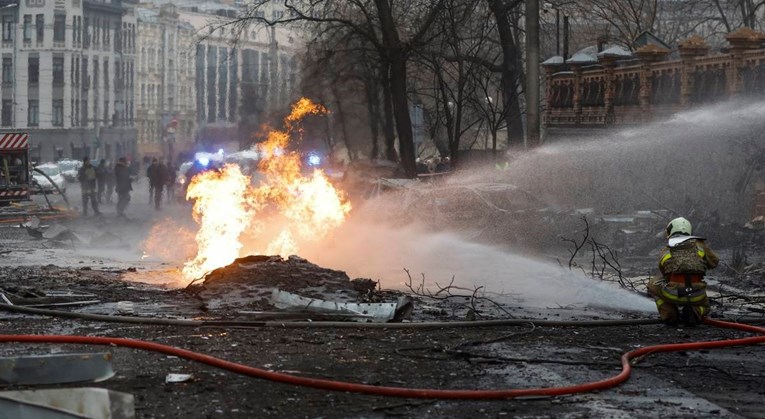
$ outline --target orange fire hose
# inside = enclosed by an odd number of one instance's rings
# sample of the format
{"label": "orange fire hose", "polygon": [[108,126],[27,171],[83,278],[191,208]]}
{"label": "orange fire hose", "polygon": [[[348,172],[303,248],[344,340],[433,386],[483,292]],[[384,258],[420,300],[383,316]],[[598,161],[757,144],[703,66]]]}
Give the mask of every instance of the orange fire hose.
{"label": "orange fire hose", "polygon": [[538,396],[556,396],[580,393],[611,388],[626,381],[630,377],[632,359],[659,352],[685,351],[738,346],[765,343],[765,328],[729,322],[705,319],[704,323],[713,326],[734,329],[761,334],[762,336],[714,341],[705,341],[647,346],[623,354],[621,358],[622,370],[619,374],[603,380],[561,387],[493,390],[453,390],[388,387],[304,377],[265,370],[236,363],[196,352],[145,341],[121,338],[73,336],[69,335],[0,335],[0,342],[53,343],[111,345],[151,351],[179,357],[202,363],[236,373],[277,382],[326,390],[351,392],[394,397],[435,399],[478,399],[483,400]]}

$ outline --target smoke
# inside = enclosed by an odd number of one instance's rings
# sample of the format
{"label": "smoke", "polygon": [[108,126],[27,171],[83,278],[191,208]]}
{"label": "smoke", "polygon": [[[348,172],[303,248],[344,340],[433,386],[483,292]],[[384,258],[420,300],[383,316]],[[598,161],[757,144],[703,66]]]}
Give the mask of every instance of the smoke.
{"label": "smoke", "polygon": [[565,207],[594,207],[611,212],[667,208],[679,213],[695,212],[705,214],[717,211],[729,219],[743,221],[748,215],[748,210],[737,190],[746,168],[748,158],[742,145],[746,141],[760,141],[765,127],[765,102],[727,102],[710,107],[681,113],[666,121],[583,140],[566,140],[545,146],[510,162],[510,170],[492,175],[497,180],[508,181],[536,195],[545,202]]}

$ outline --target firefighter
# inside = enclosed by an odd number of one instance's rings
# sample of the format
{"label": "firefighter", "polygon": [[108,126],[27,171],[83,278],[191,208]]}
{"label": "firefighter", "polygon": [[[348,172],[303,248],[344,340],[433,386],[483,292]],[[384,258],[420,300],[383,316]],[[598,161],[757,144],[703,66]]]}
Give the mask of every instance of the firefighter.
{"label": "firefighter", "polygon": [[663,249],[659,262],[659,267],[661,275],[654,277],[649,281],[648,290],[654,297],[660,317],[669,325],[676,326],[682,321],[686,326],[693,326],[701,322],[709,313],[709,304],[706,292],[706,284],[703,280],[706,270],[717,267],[720,258],[706,245],[704,238],[692,235],[692,224],[686,219],[681,217],[673,220],[667,225],[666,232],[668,243],[667,247]]}
{"label": "firefighter", "polygon": [[90,162],[89,156],[83,159],[83,163],[78,172],[78,179],[81,185],[82,200],[83,208],[82,207],[83,215],[88,216],[88,208],[87,206],[89,198],[95,215],[101,215],[99,210],[96,192],[97,172],[95,167]]}

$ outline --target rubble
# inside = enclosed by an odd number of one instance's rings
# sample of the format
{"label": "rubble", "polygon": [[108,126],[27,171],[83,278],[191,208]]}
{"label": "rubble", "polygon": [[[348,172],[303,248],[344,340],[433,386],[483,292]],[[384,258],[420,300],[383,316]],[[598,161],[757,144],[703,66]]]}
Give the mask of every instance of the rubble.
{"label": "rubble", "polygon": [[66,389],[56,389],[13,391],[0,392],[0,412],[6,417],[20,419],[65,419],[92,418],[115,419],[130,419],[135,418],[134,397],[129,394],[98,388],[68,388]]}
{"label": "rubble", "polygon": [[265,310],[273,308],[271,298],[274,288],[289,292],[299,292],[303,297],[330,300],[341,303],[370,301],[377,285],[375,281],[367,279],[357,279],[351,280],[345,272],[320,267],[298,256],[291,256],[286,260],[278,256],[253,255],[237,259],[229,265],[215,270],[206,275],[201,283],[192,283],[186,290],[200,298],[207,310],[236,311],[245,309],[254,310]]}
{"label": "rubble", "polygon": [[114,371],[112,367],[112,353],[87,353],[85,354],[64,354],[30,355],[0,358],[0,384],[27,385],[59,384],[85,382],[97,382],[106,380],[114,376]]}

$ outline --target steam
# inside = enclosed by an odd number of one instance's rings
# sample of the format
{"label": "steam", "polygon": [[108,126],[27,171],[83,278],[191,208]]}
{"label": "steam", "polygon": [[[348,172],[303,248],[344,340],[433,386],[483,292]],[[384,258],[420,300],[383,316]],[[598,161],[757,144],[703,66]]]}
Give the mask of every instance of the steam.
{"label": "steam", "polygon": [[452,232],[430,232],[412,225],[404,227],[377,224],[372,225],[353,217],[338,231],[331,242],[305,249],[302,256],[320,265],[346,271],[352,277],[366,277],[378,280],[385,289],[406,289],[405,284],[408,278],[403,268],[409,269],[416,287],[425,274],[425,287],[433,291],[447,285],[454,279],[454,285],[471,290],[479,286],[496,301],[528,307],[543,308],[560,306],[579,307],[597,306],[628,311],[653,311],[655,307],[652,301],[607,283],[587,278],[583,275],[537,259],[512,253],[493,247],[468,241]]}

